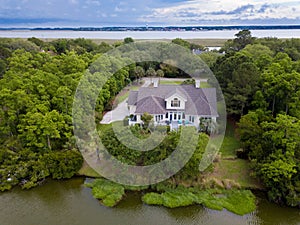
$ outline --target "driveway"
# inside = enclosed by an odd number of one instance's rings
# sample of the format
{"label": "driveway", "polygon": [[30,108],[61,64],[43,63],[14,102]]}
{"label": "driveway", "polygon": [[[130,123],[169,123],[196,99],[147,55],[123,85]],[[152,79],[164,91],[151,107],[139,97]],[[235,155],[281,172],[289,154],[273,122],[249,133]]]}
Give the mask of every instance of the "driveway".
{"label": "driveway", "polygon": [[124,101],[119,104],[118,105],[115,109],[106,113],[103,117],[102,122],[101,120],[100,124],[109,124],[116,121],[121,121],[127,116],[129,116],[129,111],[127,107],[127,99],[124,100]]}
{"label": "driveway", "polygon": [[143,87],[147,87],[151,85],[151,79],[149,78],[143,78],[144,82],[145,83],[141,86]]}

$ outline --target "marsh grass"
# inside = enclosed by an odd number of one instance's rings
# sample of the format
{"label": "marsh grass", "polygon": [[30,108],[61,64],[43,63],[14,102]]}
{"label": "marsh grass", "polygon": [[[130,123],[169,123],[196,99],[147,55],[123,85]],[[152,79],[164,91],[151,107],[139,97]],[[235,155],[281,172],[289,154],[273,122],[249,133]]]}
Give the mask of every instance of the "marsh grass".
{"label": "marsh grass", "polygon": [[92,190],[93,197],[99,199],[102,204],[108,207],[112,207],[118,204],[123,198],[125,194],[125,188],[121,185],[110,181],[105,179],[97,179],[91,183],[87,183],[86,186],[91,188]]}
{"label": "marsh grass", "polygon": [[169,190],[160,194],[151,192],[146,194],[142,197],[142,201],[147,204],[152,205],[161,205],[170,208],[174,208],[192,205],[202,205],[208,208],[215,210],[221,210],[225,209],[236,214],[240,215],[244,215],[253,212],[256,208],[256,200],[254,196],[251,191],[247,190],[199,190],[191,188],[176,188],[178,189]]}

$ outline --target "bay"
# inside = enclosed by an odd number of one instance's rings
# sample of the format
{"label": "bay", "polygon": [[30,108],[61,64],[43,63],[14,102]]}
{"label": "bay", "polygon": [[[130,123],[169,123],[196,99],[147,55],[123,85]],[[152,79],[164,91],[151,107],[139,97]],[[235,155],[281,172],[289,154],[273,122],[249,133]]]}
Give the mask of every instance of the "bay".
{"label": "bay", "polygon": [[[234,38],[234,35],[240,31],[238,30],[223,30],[201,31],[69,31],[65,30],[61,31],[55,30],[52,31],[48,30],[2,30],[0,33],[0,37],[7,38],[30,38],[30,37],[54,39],[59,38],[75,38],[98,39],[104,39],[121,40],[127,37],[131,37],[135,39],[172,39],[176,38],[191,39],[230,39]],[[252,36],[261,38],[264,37],[291,38],[300,38],[300,29],[281,29],[277,30],[251,30]]]}

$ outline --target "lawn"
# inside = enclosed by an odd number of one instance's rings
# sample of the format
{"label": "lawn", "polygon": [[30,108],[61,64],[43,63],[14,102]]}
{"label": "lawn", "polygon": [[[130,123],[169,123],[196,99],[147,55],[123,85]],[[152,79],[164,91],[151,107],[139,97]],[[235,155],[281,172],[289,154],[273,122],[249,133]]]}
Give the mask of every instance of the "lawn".
{"label": "lawn", "polygon": [[[176,81],[169,79],[171,80],[162,80],[161,79],[160,84],[165,85],[180,85],[184,82],[182,81]],[[212,87],[208,82],[204,82],[202,81],[200,85],[201,88],[212,88]]]}
{"label": "lawn", "polygon": [[241,188],[262,189],[262,187],[258,180],[250,176],[251,174],[250,162],[248,160],[238,159],[231,160],[229,159],[222,159],[218,162],[214,164],[214,168],[215,166],[213,173],[212,173],[207,176],[208,180],[210,178],[215,179],[220,181],[224,181],[229,180],[239,184]]}
{"label": "lawn", "polygon": [[235,150],[240,148],[240,142],[236,136],[235,129],[235,125],[232,121],[228,120],[224,140],[220,150],[221,155],[221,159],[217,162],[214,163],[214,168],[213,172],[206,174],[205,179],[208,180],[214,180],[218,183],[228,183],[232,182],[236,184],[242,188],[262,189],[262,187],[258,180],[250,176],[252,172],[250,166],[249,160],[237,159]]}
{"label": "lawn", "polygon": [[220,151],[222,155],[222,158],[234,158],[236,157],[236,153],[235,151],[240,148],[240,143],[235,134],[234,125],[232,122],[228,121],[227,124],[225,135]]}
{"label": "lawn", "polygon": [[178,81],[168,80],[160,80],[159,84],[164,85],[181,85],[182,83],[182,81]]}
{"label": "lawn", "polygon": [[134,91],[139,89],[140,87],[140,85],[131,85],[133,86],[129,86],[123,89],[116,97],[114,101],[115,104],[118,104],[122,102],[128,98],[129,96],[130,91]]}
{"label": "lawn", "polygon": [[201,82],[200,87],[203,88],[212,88],[212,86],[207,82]]}

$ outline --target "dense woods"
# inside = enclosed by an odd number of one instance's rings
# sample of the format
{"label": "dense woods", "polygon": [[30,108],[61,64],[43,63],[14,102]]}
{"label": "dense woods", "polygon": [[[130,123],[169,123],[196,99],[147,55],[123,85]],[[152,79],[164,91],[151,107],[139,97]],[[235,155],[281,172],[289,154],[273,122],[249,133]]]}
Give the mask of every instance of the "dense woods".
{"label": "dense woods", "polygon": [[[100,55],[118,46],[135,41],[129,38],[111,45],[106,43],[96,44],[90,40],[82,39],[69,40],[61,39],[48,42],[35,38],[29,38],[28,40],[14,39],[0,39],[0,190],[7,190],[18,184],[25,188],[34,187],[48,177],[56,179],[71,178],[81,167],[83,159],[76,147],[73,135],[72,114],[73,99],[78,83],[84,72]],[[261,179],[268,191],[269,199],[278,203],[294,206],[300,206],[300,64],[300,39],[281,40],[276,38],[255,39],[248,30],[237,33],[235,39],[227,41],[220,51],[208,52],[199,55],[210,67],[218,79],[226,101],[228,116],[238,124],[237,131],[242,144],[242,152],[238,152],[238,157],[249,159],[253,166],[255,176]],[[101,120],[104,111],[111,109],[114,97],[129,83],[144,76],[187,77],[184,72],[165,64],[153,62],[144,62],[124,68],[108,81],[100,93],[97,103],[96,121]],[[128,164],[147,165],[166,158],[173,150],[173,146],[178,138],[177,132],[172,132],[157,149],[148,153],[134,152],[121,146],[109,127],[102,132],[104,143],[108,146],[111,153]],[[201,134],[198,149],[193,158],[177,176],[187,178],[194,176],[198,169],[197,164],[202,155],[207,139],[206,134]],[[190,43],[181,39],[176,39],[172,42],[191,50],[195,49],[206,50],[203,46]],[[141,137],[145,135],[140,127],[133,127],[132,132]]]}
{"label": "dense woods", "polygon": [[[73,135],[72,114],[73,97],[82,74],[94,60],[100,52],[105,52],[112,47],[104,43],[97,45],[90,41],[82,39],[70,40],[57,40],[47,43],[35,38],[31,38],[27,40],[11,39],[2,39],[0,45],[1,60],[0,101],[0,137],[0,190],[6,190],[19,183],[23,188],[29,188],[37,185],[49,176],[56,179],[69,178],[75,175],[81,167],[83,159],[76,147]],[[98,106],[100,119],[103,111],[110,101],[123,87],[127,83],[123,81],[129,77],[128,72],[124,70],[122,76],[116,76],[104,87]]]}
{"label": "dense woods", "polygon": [[249,31],[242,31],[237,34],[237,38],[232,41],[228,41],[221,51],[225,51],[225,55],[218,58],[213,67],[214,72],[222,88],[226,101],[228,115],[238,122],[238,131],[244,152],[239,152],[239,156],[248,159],[252,162],[255,173],[254,175],[260,178],[268,190],[269,199],[278,203],[294,206],[300,206],[300,120],[300,72],[299,67],[300,59],[299,55],[300,51],[300,39],[293,39],[284,41],[274,38],[254,39]]}

